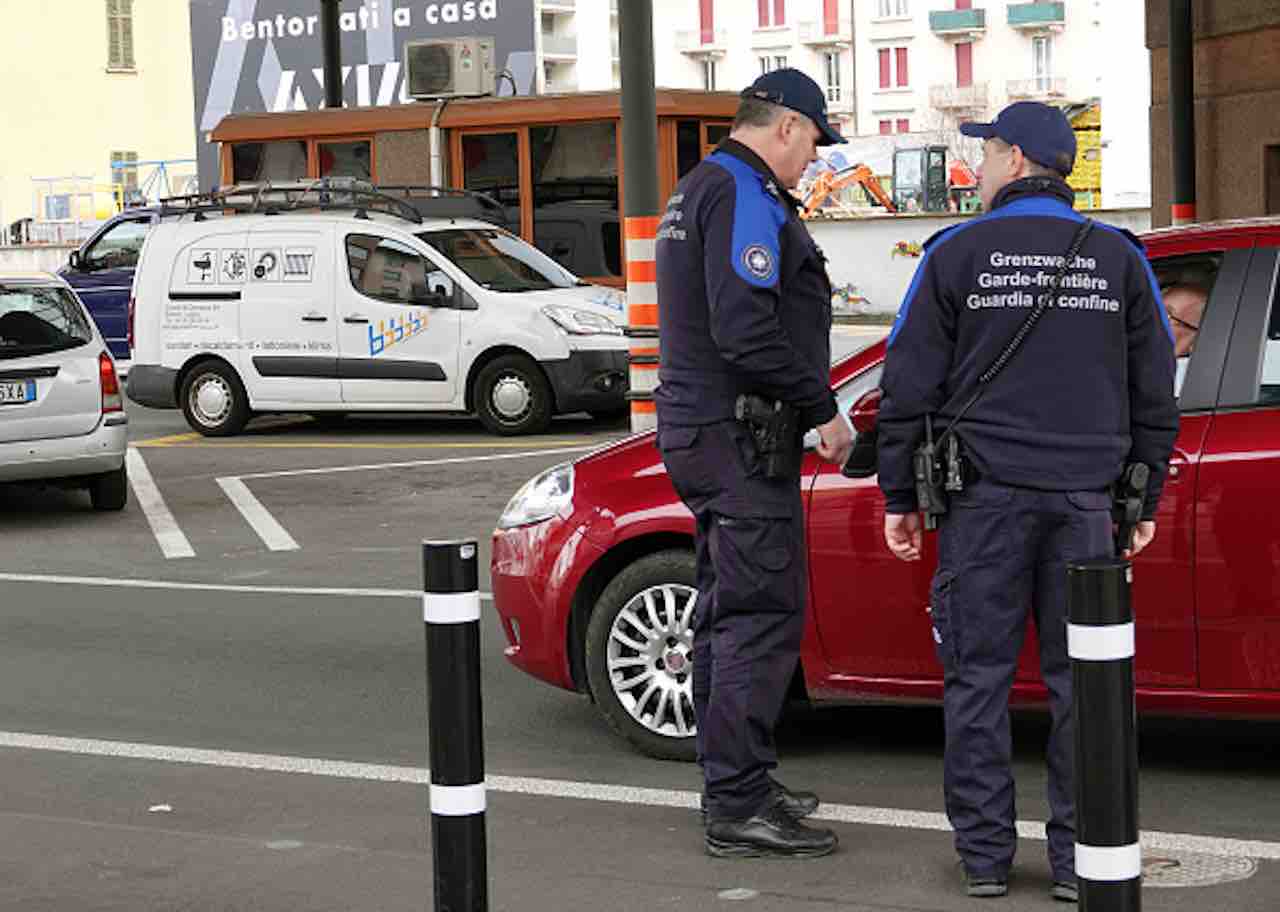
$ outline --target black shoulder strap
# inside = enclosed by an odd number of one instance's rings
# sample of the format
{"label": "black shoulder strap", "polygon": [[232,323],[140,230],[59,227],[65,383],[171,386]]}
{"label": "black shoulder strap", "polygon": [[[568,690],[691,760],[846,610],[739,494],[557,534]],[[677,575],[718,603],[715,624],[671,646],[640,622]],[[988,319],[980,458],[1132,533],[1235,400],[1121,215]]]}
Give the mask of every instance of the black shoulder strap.
{"label": "black shoulder strap", "polygon": [[1094,220],[1085,218],[1076,231],[1059,268],[1050,283],[1049,291],[1044,295],[995,360],[978,378],[978,387],[969,400],[937,439],[938,446],[951,434],[955,426],[980,397],[989,383],[1006,367],[1050,304],[1056,302],[1058,295],[1058,287],[1094,226]]}

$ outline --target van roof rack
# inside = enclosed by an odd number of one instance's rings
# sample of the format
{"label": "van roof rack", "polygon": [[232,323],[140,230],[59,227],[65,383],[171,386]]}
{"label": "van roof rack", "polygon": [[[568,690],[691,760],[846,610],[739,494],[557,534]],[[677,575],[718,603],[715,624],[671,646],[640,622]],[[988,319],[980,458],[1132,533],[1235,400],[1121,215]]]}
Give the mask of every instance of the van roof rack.
{"label": "van roof rack", "polygon": [[487,193],[471,190],[430,185],[377,185],[378,192],[401,198],[411,206],[424,218],[472,218],[493,223],[505,228],[509,227],[506,209],[502,203]]}
{"label": "van roof rack", "polygon": [[164,198],[160,202],[159,217],[195,214],[199,220],[204,212],[247,214],[251,213],[272,214],[303,210],[356,210],[357,217],[367,217],[369,212],[379,212],[420,224],[423,218],[417,209],[405,200],[382,192],[371,183],[350,178],[323,178],[313,180],[283,183],[268,182],[239,184],[203,193]]}

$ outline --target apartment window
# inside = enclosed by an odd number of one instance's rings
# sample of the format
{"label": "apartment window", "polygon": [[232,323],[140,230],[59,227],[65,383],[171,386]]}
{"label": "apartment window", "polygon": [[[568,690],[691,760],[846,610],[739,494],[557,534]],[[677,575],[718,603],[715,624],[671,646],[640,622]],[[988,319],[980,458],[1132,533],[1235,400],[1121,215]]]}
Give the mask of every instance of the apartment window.
{"label": "apartment window", "polygon": [[824,54],[824,65],[826,81],[826,93],[828,102],[841,102],[841,71],[840,60],[841,56],[839,52],[829,52]]}
{"label": "apartment window", "polygon": [[878,0],[878,14],[880,18],[899,17],[905,17],[909,15],[908,0]]}
{"label": "apartment window", "polygon": [[702,45],[714,43],[714,0],[700,0],[699,8],[700,30],[700,41]]}
{"label": "apartment window", "polygon": [[785,0],[758,0],[758,24],[760,28],[780,27],[785,25]]}
{"label": "apartment window", "polygon": [[703,61],[703,82],[705,91],[716,91],[716,61],[712,59],[707,59]]}
{"label": "apartment window", "polygon": [[132,0],[107,0],[108,48],[108,69],[129,70],[135,69],[132,21]]}
{"label": "apartment window", "polygon": [[879,131],[880,135],[892,135],[892,120],[879,120]]}
{"label": "apartment window", "polygon": [[773,69],[783,69],[787,67],[788,63],[788,59],[786,55],[776,55],[773,59]]}
{"label": "apartment window", "polygon": [[1053,47],[1052,36],[1039,36],[1032,39],[1033,51],[1033,72],[1037,91],[1046,92],[1050,90],[1053,71]]}
{"label": "apartment window", "polygon": [[770,58],[766,56],[759,58],[760,74],[763,75],[770,72]]}
{"label": "apartment window", "polygon": [[878,49],[879,79],[879,88],[883,90],[895,87],[902,88],[909,87],[908,48],[904,47]]}
{"label": "apartment window", "polygon": [[909,119],[898,119],[896,122],[896,133],[909,133],[910,131]]}

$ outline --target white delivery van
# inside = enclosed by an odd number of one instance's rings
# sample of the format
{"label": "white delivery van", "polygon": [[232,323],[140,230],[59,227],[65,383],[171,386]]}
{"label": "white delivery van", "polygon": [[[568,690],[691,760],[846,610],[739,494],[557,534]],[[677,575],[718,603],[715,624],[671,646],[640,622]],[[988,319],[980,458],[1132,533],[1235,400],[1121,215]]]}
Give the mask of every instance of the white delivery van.
{"label": "white delivery van", "polygon": [[543,431],[554,414],[584,411],[601,416],[625,413],[628,370],[623,295],[612,289],[585,284],[525,241],[485,221],[456,218],[425,218],[404,200],[373,191],[311,184],[233,189],[186,199],[163,210],[146,241],[134,279],[132,311],[133,362],[126,391],[132,400],[153,407],[181,407],[193,429],[210,436],[236,435],[255,412],[301,412],[333,418],[355,411],[475,412],[489,430],[503,435]]}

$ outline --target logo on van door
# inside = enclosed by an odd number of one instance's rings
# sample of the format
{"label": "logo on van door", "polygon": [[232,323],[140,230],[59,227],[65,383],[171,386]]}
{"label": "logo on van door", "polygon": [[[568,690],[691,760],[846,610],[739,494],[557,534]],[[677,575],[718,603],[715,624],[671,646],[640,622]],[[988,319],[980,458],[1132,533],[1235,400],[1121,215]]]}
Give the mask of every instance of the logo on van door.
{"label": "logo on van door", "polygon": [[385,322],[380,320],[376,333],[372,326],[368,326],[369,354],[374,356],[399,343],[408,340],[424,331],[428,324],[428,312],[421,310],[408,311],[403,317],[398,319],[394,317]]}
{"label": "logo on van door", "polygon": [[197,248],[190,251],[187,280],[189,284],[203,284],[216,283],[220,261],[218,249]]}
{"label": "logo on van door", "polygon": [[226,283],[239,284],[245,282],[248,270],[248,251],[241,249],[222,250],[222,259],[221,280]]}
{"label": "logo on van door", "polygon": [[283,281],[299,281],[308,282],[312,280],[315,260],[315,248],[309,247],[305,248],[285,248],[283,262]]}
{"label": "logo on van door", "polygon": [[280,280],[281,270],[281,251],[277,248],[270,249],[254,249],[252,259],[253,263],[252,274],[255,281],[275,282]]}

